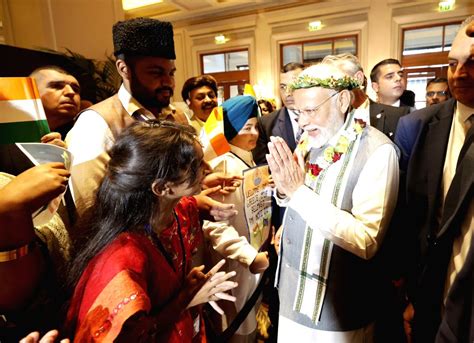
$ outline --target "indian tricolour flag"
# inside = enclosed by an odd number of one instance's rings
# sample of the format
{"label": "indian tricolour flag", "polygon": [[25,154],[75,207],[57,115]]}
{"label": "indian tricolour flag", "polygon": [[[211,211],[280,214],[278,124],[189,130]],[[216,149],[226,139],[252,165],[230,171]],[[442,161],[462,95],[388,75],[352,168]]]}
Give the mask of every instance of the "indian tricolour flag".
{"label": "indian tricolour flag", "polygon": [[9,77],[7,78],[0,78],[0,144],[4,144],[20,142],[40,142],[40,138],[50,131],[47,122],[46,117],[34,79],[27,77]]}
{"label": "indian tricolour flag", "polygon": [[203,146],[204,156],[204,160],[209,161],[216,157],[224,154],[230,150],[230,146],[226,139],[224,135],[224,123],[223,108],[219,106],[220,107],[215,107],[206,121],[200,134],[200,139]]}

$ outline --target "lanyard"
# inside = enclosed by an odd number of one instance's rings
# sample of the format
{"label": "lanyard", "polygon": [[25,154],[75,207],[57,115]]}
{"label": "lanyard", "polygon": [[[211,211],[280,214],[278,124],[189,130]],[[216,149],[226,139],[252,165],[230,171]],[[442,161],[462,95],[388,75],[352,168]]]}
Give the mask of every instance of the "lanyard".
{"label": "lanyard", "polygon": [[[146,224],[145,229],[147,233],[151,239],[153,243],[158,249],[165,258],[167,262],[174,271],[179,272],[175,269],[172,258],[168,252],[167,252],[159,238],[159,237],[151,228],[150,224]],[[182,279],[183,282],[185,280],[186,272],[186,253],[183,239],[182,235],[180,222],[177,215],[175,211],[173,211],[174,216],[177,223],[177,231],[180,241],[181,250],[183,258]]]}

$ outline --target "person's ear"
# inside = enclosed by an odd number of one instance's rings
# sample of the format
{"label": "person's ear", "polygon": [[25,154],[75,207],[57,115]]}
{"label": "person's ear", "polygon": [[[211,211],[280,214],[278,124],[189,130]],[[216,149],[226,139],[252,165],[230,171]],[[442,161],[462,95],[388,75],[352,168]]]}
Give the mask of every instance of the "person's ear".
{"label": "person's ear", "polygon": [[170,182],[166,182],[164,185],[162,184],[157,180],[156,180],[152,183],[151,187],[152,191],[156,196],[161,197],[170,194],[171,190],[170,186]]}
{"label": "person's ear", "polygon": [[346,90],[342,90],[337,100],[338,104],[339,107],[342,113],[346,113],[351,103],[351,101],[352,93],[349,91],[345,89]]}
{"label": "person's ear", "polygon": [[371,86],[373,90],[377,93],[379,92],[379,86],[377,82],[371,82]]}
{"label": "person's ear", "polygon": [[354,76],[358,82],[360,86],[361,89],[363,89],[364,85],[364,73],[360,70],[356,72]]}
{"label": "person's ear", "polygon": [[191,103],[189,99],[186,99],[186,103],[189,107]]}
{"label": "person's ear", "polygon": [[122,78],[123,79],[130,80],[130,75],[131,75],[129,66],[125,63],[125,61],[121,59],[117,59],[116,62],[116,67],[118,72]]}

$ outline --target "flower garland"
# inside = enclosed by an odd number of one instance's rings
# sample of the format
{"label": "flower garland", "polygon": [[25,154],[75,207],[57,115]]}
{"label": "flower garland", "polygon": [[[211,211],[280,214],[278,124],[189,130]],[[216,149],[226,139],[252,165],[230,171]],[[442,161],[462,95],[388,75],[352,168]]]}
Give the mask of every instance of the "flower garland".
{"label": "flower garland", "polygon": [[[346,153],[350,145],[364,129],[367,124],[363,119],[354,118],[352,125],[342,131],[335,145],[330,145],[326,147],[321,155],[317,157],[316,163],[306,162],[305,166],[309,177],[314,180],[326,169],[331,165],[341,159],[342,155]],[[308,137],[305,137],[299,144],[298,148],[306,155],[308,151]]]}
{"label": "flower garland", "polygon": [[354,78],[347,76],[340,78],[329,77],[327,78],[320,78],[307,75],[303,75],[296,78],[288,87],[293,91],[299,89],[317,87],[332,89],[340,91],[344,89],[352,90],[359,87],[359,82]]}

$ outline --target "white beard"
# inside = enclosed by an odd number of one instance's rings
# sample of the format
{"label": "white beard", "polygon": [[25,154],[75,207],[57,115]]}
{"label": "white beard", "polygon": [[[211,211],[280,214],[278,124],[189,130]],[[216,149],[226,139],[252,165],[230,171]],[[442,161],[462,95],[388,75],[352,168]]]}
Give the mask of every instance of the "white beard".
{"label": "white beard", "polygon": [[319,131],[318,135],[316,137],[310,136],[308,136],[308,145],[310,149],[314,148],[316,149],[321,147],[328,142],[331,137],[333,136],[329,131],[328,129],[321,129],[317,130]]}
{"label": "white beard", "polygon": [[308,145],[310,149],[315,147],[315,149],[320,148],[328,142],[331,138],[337,134],[344,124],[344,120],[340,120],[342,119],[334,116],[328,124],[326,128],[318,127],[318,135],[315,137],[308,135]]}

